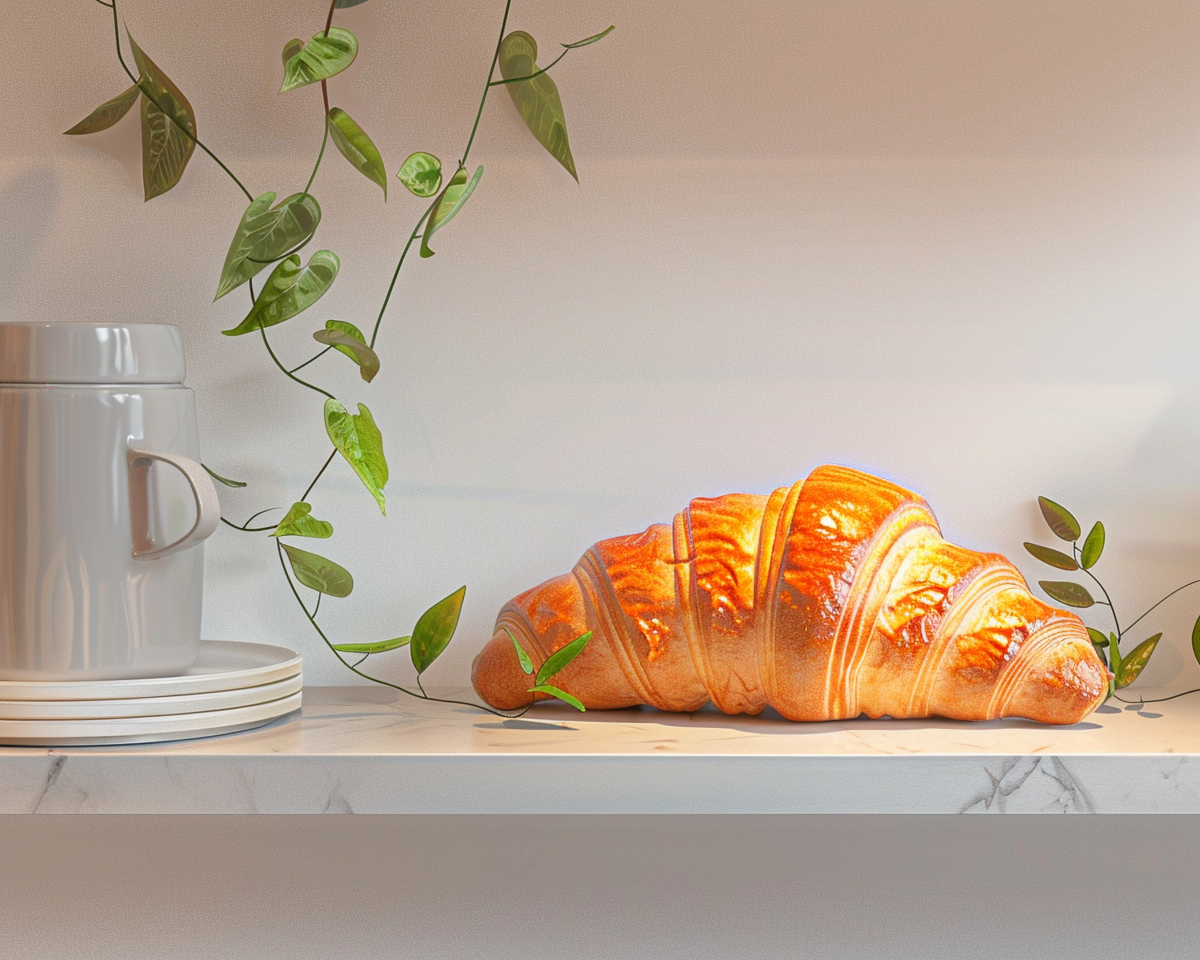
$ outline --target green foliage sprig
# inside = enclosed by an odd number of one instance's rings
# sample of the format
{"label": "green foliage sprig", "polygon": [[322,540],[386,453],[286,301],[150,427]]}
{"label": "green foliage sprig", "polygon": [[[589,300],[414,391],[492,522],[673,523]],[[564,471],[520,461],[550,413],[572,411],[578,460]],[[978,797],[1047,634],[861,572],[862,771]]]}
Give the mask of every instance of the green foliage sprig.
{"label": "green foliage sprig", "polygon": [[[367,405],[359,403],[354,414],[328,390],[296,373],[333,351],[355,363],[364,382],[371,383],[381,368],[375,344],[407,253],[418,239],[420,258],[433,257],[430,239],[457,216],[482,181],[482,165],[469,175],[467,163],[491,88],[505,85],[532,137],[578,182],[560,94],[548,71],[572,51],[606,38],[614,27],[562,47],[562,53],[544,68],[537,65],[537,45],[530,33],[506,30],[513,0],[506,0],[498,39],[465,148],[448,176],[434,153],[412,151],[395,175],[411,195],[426,202],[404,245],[369,338],[353,322],[330,318],[311,336],[323,349],[290,369],[279,359],[266,330],[294,319],[318,303],[336,281],[342,261],[332,250],[318,250],[305,261],[300,252],[313,240],[322,221],[322,210],[311,191],[329,141],[357,172],[380,187],[386,202],[389,176],[381,152],[361,125],[344,109],[330,104],[329,81],[349,67],[359,54],[359,40],[350,30],[332,24],[335,12],[367,0],[330,0],[324,26],[307,40],[293,38],[283,46],[281,94],[320,84],[323,138],[305,187],[276,202],[277,190],[254,194],[199,138],[196,114],[184,93],[125,31],[137,73],[131,70],[123,56],[117,0],[95,0],[111,10],[117,59],[133,85],[105,102],[65,133],[82,136],[112,127],[140,102],[143,190],[147,202],[176,186],[197,147],[211,158],[247,198],[218,278],[215,301],[246,285],[251,305],[241,321],[222,333],[233,338],[257,334],[272,364],[291,382],[323,397],[322,423],[333,449],[302,494],[275,525],[250,526],[259,516],[282,507],[267,507],[240,524],[221,518],[231,529],[272,537],[284,579],[312,627],[343,665],[361,677],[423,699],[462,703],[429,696],[420,679],[453,639],[467,588],[461,587],[426,610],[408,635],[384,641],[333,643],[317,621],[323,597],[347,598],[355,588],[351,572],[333,560],[286,542],[285,538],[330,539],[334,525],[314,517],[309,494],[339,454],[385,514],[388,471],[381,430]],[[529,692],[551,696],[583,711],[580,700],[548,682],[581,652],[591,638],[590,631],[546,657]],[[369,674],[359,668],[368,657],[408,646],[416,678],[416,691]],[[232,488],[247,484],[222,476],[205,466],[213,479]],[[533,674],[532,662],[513,638],[525,674]],[[296,584],[316,594],[311,610]],[[271,268],[257,295],[253,279]],[[515,715],[469,703],[502,716]]]}
{"label": "green foliage sprig", "polygon": [[[1086,629],[1099,657],[1110,670],[1109,697],[1135,681],[1148,663],[1163,635],[1160,631],[1144,640],[1126,654],[1122,654],[1121,645],[1130,631],[1165,600],[1200,581],[1193,581],[1175,589],[1154,604],[1123,629],[1108,592],[1093,570],[1100,559],[1106,543],[1105,527],[1097,520],[1079,545],[1082,527],[1071,512],[1055,501],[1039,495],[1038,500],[1043,518],[1054,535],[1072,546],[1069,554],[1055,548],[1027,542],[1023,546],[1039,561],[1059,570],[1084,573],[1104,597],[1097,600],[1086,586],[1075,581],[1041,580],[1038,585],[1054,600],[1079,610],[1101,605],[1108,607],[1114,629],[1106,633],[1089,625]],[[1192,647],[1195,658],[1200,662],[1200,616],[1192,630]],[[1169,697],[1148,701],[1139,698],[1138,704],[1175,698]]]}

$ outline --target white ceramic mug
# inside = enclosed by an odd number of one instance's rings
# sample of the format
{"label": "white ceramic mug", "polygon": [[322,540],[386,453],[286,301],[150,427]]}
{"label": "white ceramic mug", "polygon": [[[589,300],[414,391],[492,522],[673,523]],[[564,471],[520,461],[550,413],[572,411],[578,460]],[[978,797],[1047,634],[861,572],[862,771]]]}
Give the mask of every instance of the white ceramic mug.
{"label": "white ceramic mug", "polygon": [[201,466],[194,399],[184,380],[182,339],[177,327],[165,324],[113,325],[63,322],[46,324],[0,323],[0,680],[112,679],[177,675],[189,668],[199,652],[204,541],[220,520],[216,490]]}

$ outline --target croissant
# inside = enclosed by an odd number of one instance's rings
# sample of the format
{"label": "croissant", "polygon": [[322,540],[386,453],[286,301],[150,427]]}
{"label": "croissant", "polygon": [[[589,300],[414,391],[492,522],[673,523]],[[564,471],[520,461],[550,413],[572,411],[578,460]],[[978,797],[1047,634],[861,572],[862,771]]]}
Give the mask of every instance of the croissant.
{"label": "croissant", "polygon": [[473,662],[472,678],[477,694],[494,707],[513,710],[533,702],[532,679],[523,672],[512,641],[515,637],[536,665],[588,629],[593,639],[552,681],[592,709],[647,704],[669,711],[694,711],[710,701],[723,712],[757,714],[769,705],[789,720],[832,720],[859,716],[909,718],[935,715],[972,721],[1017,715],[1057,725],[1078,722],[1106,698],[1109,676],[1078,617],[1033,598],[1015,566],[997,554],[975,552],[946,542],[925,500],[887,481],[840,466],[821,466],[803,480],[766,496],[739,494],[694,499],[669,525],[655,524],[642,533],[600,541],[570,571],[512,599],[498,615],[495,634]]}

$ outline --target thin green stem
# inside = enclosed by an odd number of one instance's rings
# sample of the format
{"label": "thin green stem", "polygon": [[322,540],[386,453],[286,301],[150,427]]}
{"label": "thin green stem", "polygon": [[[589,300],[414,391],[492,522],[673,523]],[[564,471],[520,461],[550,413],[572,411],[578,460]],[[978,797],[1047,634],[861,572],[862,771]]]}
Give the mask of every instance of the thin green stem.
{"label": "thin green stem", "polygon": [[[1091,571],[1083,567],[1080,562],[1080,569],[1089,576],[1105,596],[1105,600],[1104,605],[1109,606],[1119,641],[1124,635],[1115,608],[1112,603],[1111,599],[1103,585]],[[1072,546],[1077,560],[1081,559],[1082,554],[1077,545],[1073,542]]]}
{"label": "thin green stem", "polygon": [[222,522],[235,529],[250,532],[258,532],[276,529],[274,525],[270,526],[253,528],[249,526],[255,519],[265,513],[282,508],[271,507],[259,511],[254,514],[242,525],[237,525],[223,517],[221,517]]}
{"label": "thin green stem", "polygon": [[[322,141],[318,156],[304,190],[305,195],[309,192],[321,163],[328,138],[328,129],[329,125],[327,108],[326,110]],[[324,80],[322,84],[324,89]]]}
{"label": "thin green stem", "polygon": [[440,193],[426,209],[414,227],[406,243],[395,269],[372,331],[371,338],[368,345],[373,349],[380,329],[381,324],[407,254],[427,219],[440,198]]}
{"label": "thin green stem", "polygon": [[1200,584],[1200,580],[1194,580],[1177,588],[1169,593],[1153,605],[1131,623],[1127,629],[1130,629],[1147,616],[1151,612],[1168,599],[1174,595],[1189,587]]}
{"label": "thin green stem", "polygon": [[310,359],[291,369],[291,373],[295,373],[297,371],[310,364],[324,355],[332,349],[332,346],[328,346]]}
{"label": "thin green stem", "polygon": [[323,395],[329,399],[335,399],[332,394],[317,386],[296,376],[283,365],[274,352],[270,344],[260,316],[258,325],[263,342],[271,358],[278,368],[290,379],[299,384]]}
{"label": "thin green stem", "polygon": [[540,68],[528,76],[497,80],[489,80],[489,86],[501,86],[521,82],[532,79],[547,72],[560,61],[570,52],[571,48],[567,48],[553,61],[544,68]]}
{"label": "thin green stem", "polygon": [[331,453],[314,478],[308,486],[301,497],[301,501],[307,501],[308,496],[325,471],[332,462],[337,453],[336,447]]}
{"label": "thin green stem", "polygon": [[1200,693],[1200,688],[1197,688],[1161,698],[1149,699],[1140,698],[1136,701],[1127,700],[1114,694],[1113,698],[1121,702],[1129,704],[1136,703],[1142,704],[1164,702],[1195,693]]}
{"label": "thin green stem", "polygon": [[320,606],[323,595],[318,591],[316,602],[311,616],[314,621],[319,613]]}
{"label": "thin green stem", "polygon": [[502,21],[499,37],[497,41],[493,57],[472,129],[465,149],[459,163],[459,167],[465,167],[481,118],[498,60],[499,52],[504,37],[511,5],[511,0],[507,0]]}

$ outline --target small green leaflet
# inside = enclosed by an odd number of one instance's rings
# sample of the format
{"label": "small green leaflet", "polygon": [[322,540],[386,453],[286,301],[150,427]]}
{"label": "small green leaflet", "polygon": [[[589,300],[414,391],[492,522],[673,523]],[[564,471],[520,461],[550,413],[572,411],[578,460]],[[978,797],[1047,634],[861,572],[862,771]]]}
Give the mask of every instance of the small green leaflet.
{"label": "small green leaflet", "polygon": [[460,168],[445,187],[434,205],[423,230],[420,256],[424,258],[433,256],[434,252],[429,247],[429,241],[433,234],[447,223],[456,215],[472,194],[482,176],[483,168],[481,164],[468,184],[465,168]]}
{"label": "small green leaflet", "polygon": [[307,193],[292,194],[272,208],[276,193],[268,191],[252,201],[244,212],[227,254],[215,299],[219,299],[257,274],[271,262],[283,256],[312,237],[321,219],[321,209],[315,198]]}
{"label": "small green leaflet", "polygon": [[144,196],[147,201],[173,188],[178,182],[194,150],[197,127],[194,113],[190,104],[179,89],[141,49],[127,32],[128,37],[140,75],[142,92],[141,107],[143,176]]}
{"label": "small green leaflet", "polygon": [[343,9],[355,6],[367,1],[365,0],[335,0],[334,7],[337,9]]}
{"label": "small green leaflet", "polygon": [[586,708],[582,702],[572,695],[552,685],[546,684],[539,684],[529,689],[529,692],[542,693],[556,698],[568,704],[581,712],[586,712]]}
{"label": "small green leaflet", "polygon": [[615,25],[611,25],[601,32],[579,41],[561,45],[566,49],[576,49],[596,42],[605,38],[615,29]]}
{"label": "small green leaflet", "polygon": [[[327,36],[323,33],[317,34],[284,62],[285,77],[280,92],[284,92],[334,76],[349,67],[356,57],[358,46],[357,38],[348,30],[338,27],[331,27]],[[289,41],[289,47],[296,41]]]}
{"label": "small green leaflet", "polygon": [[337,651],[351,653],[372,654],[385,652],[408,645],[411,640],[410,635],[398,638],[371,643],[357,643],[333,645],[333,649]]}
{"label": "small green leaflet", "polygon": [[[1122,659],[1119,648],[1119,637],[1114,633],[1110,633],[1110,643],[1108,648],[1109,658],[1109,668],[1117,679],[1121,676]],[[1112,682],[1115,689],[1115,678]]]}
{"label": "small green leaflet", "polygon": [[370,382],[378,372],[380,367],[379,356],[366,344],[364,335],[353,325],[343,321],[329,320],[326,324],[326,329],[314,332],[313,337],[319,342],[333,347],[340,352],[348,356],[358,364],[362,378],[365,382]]}
{"label": "small green leaflet", "polygon": [[135,84],[125,91],[102,104],[85,118],[64,133],[68,135],[77,135],[94,133],[109,128],[125,116],[136,100],[139,92],[139,87]]}
{"label": "small green leaflet", "polygon": [[516,651],[519,663],[523,672],[527,675],[532,675],[534,667],[531,660],[528,655],[520,645],[515,636],[507,627],[504,627],[505,632],[509,637],[513,644]]}
{"label": "small green leaflet", "polygon": [[565,668],[584,648],[592,637],[592,631],[588,631],[566,645],[548,657],[539,670],[535,679],[535,684],[541,685]]}
{"label": "small green leaflet", "polygon": [[1121,660],[1119,669],[1114,671],[1117,675],[1116,685],[1118,689],[1126,687],[1136,679],[1148,662],[1162,634],[1158,633],[1141,643]]}
{"label": "small green leaflet", "polygon": [[311,517],[311,506],[306,502],[295,502],[273,532],[268,535],[273,537],[294,536],[325,539],[330,537],[334,531],[331,523]]}
{"label": "small green leaflet", "polygon": [[375,499],[382,513],[386,514],[384,488],[388,479],[388,469],[383,449],[381,435],[368,408],[362,404],[358,404],[359,414],[351,415],[342,404],[331,398],[325,402],[324,416],[327,433],[337,449],[354,470],[364,485]]}
{"label": "small green leaflet", "polygon": [[335,562],[280,541],[280,545],[287,555],[297,580],[304,585],[323,594],[335,597],[347,597],[353,590],[353,580],[349,572]]}
{"label": "small green leaflet", "polygon": [[1027,542],[1023,545],[1029,553],[1039,560],[1049,565],[1060,569],[1073,571],[1079,569],[1079,564],[1070,556],[1058,550],[1032,543]]}
{"label": "small green leaflet", "polygon": [[1088,627],[1086,630],[1094,646],[1102,648],[1108,646],[1110,641],[1101,631]]}
{"label": "small green leaflet", "polygon": [[1060,505],[1044,497],[1039,496],[1038,501],[1045,521],[1056,536],[1066,541],[1076,541],[1080,535],[1081,531],[1079,523],[1071,513]]}
{"label": "small green leaflet", "polygon": [[319,300],[333,283],[340,267],[340,261],[332,251],[322,250],[313,254],[308,264],[301,268],[301,257],[296,253],[284,259],[275,267],[246,317],[237,327],[222,332],[228,336],[237,336],[258,331],[260,323],[265,328],[285,321],[297,315]]}
{"label": "small green leaflet", "polygon": [[332,107],[328,113],[329,131],[338,150],[356,169],[383,189],[385,200],[387,192],[387,174],[381,155],[372,140],[352,117],[339,107]]}
{"label": "small green leaflet", "polygon": [[1193,627],[1192,634],[1192,647],[1195,659],[1200,663],[1200,617],[1198,617]]}
{"label": "small green leaflet", "polygon": [[423,673],[443,651],[453,637],[459,618],[466,588],[464,586],[435,604],[422,614],[413,630],[410,651],[413,665],[419,675]]}
{"label": "small green leaflet", "polygon": [[1081,553],[1081,564],[1084,570],[1091,569],[1100,558],[1105,544],[1105,530],[1102,523],[1097,521],[1092,528],[1086,538]]}
{"label": "small green leaflet", "polygon": [[509,93],[527,127],[540,144],[578,181],[578,177],[569,144],[563,108],[556,84],[547,73],[532,76],[539,70],[536,63],[537,45],[533,37],[524,31],[514,31],[504,38],[500,45],[498,56],[500,71],[505,80],[529,76],[528,80],[506,84]]}
{"label": "small green leaflet", "polygon": [[1092,606],[1095,602],[1089,592],[1079,584],[1067,581],[1039,581],[1039,584],[1051,598],[1072,607],[1083,608]]}
{"label": "small green leaflet", "polygon": [[201,465],[210,477],[222,484],[234,488],[243,488],[247,486],[247,482],[233,480],[220,475],[202,463]]}
{"label": "small green leaflet", "polygon": [[426,198],[434,196],[441,187],[442,179],[442,169],[440,160],[432,154],[418,151],[413,153],[405,160],[397,174],[397,176],[408,190],[417,197]]}

